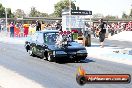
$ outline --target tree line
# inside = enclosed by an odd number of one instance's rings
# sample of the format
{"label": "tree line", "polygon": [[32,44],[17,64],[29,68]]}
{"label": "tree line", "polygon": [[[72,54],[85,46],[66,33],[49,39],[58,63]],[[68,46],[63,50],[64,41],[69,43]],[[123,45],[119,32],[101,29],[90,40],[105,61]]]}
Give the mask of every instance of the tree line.
{"label": "tree line", "polygon": [[[59,2],[58,2],[54,5],[55,11],[51,14],[49,14],[45,12],[46,13],[38,11],[36,8],[37,7],[32,6],[34,7],[31,7],[29,14],[27,14],[23,11],[25,10],[19,9],[18,9],[14,12],[11,11],[11,8],[8,8],[6,9],[8,14],[7,13],[8,18],[15,18],[30,17],[61,17],[62,9],[67,8],[69,8],[69,3],[70,5],[69,0],[63,0]],[[0,2],[0,18],[5,18],[5,13],[6,15],[5,11],[5,8]],[[74,3],[72,1],[71,6],[74,10],[76,7]]]}
{"label": "tree line", "polygon": [[[6,11],[7,9],[7,17],[10,18],[15,18],[30,17],[61,17],[62,15],[61,16],[62,12],[62,9],[69,9],[69,4],[70,6],[69,0],[62,0],[58,2],[54,5],[54,9],[55,9],[53,13],[51,14],[49,14],[45,12],[46,13],[38,11],[36,8],[37,7],[31,7],[29,14],[27,14],[23,11],[25,10],[19,9],[18,9],[14,12],[11,11],[11,8],[7,8]],[[102,14],[98,13],[97,14],[93,14],[93,18],[103,18],[114,19],[118,19],[118,16],[114,16],[108,15],[104,17]],[[5,18],[5,7],[3,7],[3,6],[0,2],[0,18]],[[127,15],[124,11],[122,14],[122,18],[126,19],[131,18],[132,18],[132,8],[129,15]],[[77,7],[73,1],[71,3],[71,7],[72,9],[76,9]]]}
{"label": "tree line", "polygon": [[129,14],[127,14],[124,12],[123,11],[122,18],[128,19],[132,19],[132,7]]}
{"label": "tree line", "polygon": [[[119,19],[119,17],[118,16],[106,15],[108,16],[103,16],[103,14],[99,13],[95,13],[97,14],[93,14],[93,18],[99,18],[112,19]],[[132,9],[131,9],[129,14],[126,14],[124,11],[122,14],[122,19],[132,19]]]}

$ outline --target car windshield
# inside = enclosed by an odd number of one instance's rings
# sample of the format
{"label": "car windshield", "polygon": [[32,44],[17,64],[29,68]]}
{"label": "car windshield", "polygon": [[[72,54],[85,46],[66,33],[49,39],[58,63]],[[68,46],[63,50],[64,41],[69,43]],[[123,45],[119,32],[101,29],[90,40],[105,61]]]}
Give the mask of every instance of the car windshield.
{"label": "car windshield", "polygon": [[48,32],[50,33],[45,33],[44,36],[44,42],[49,45],[54,45],[56,43],[56,39],[59,34],[58,32]]}

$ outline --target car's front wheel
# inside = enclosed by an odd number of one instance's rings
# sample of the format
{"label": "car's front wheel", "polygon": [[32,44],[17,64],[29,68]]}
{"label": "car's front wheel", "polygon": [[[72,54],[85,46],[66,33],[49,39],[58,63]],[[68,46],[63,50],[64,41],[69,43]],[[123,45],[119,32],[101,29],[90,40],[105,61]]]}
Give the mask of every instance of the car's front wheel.
{"label": "car's front wheel", "polygon": [[27,53],[29,49],[30,51],[30,46],[29,45],[25,45],[25,46]]}
{"label": "car's front wheel", "polygon": [[49,62],[53,62],[54,60],[53,56],[49,55],[48,55],[47,59]]}

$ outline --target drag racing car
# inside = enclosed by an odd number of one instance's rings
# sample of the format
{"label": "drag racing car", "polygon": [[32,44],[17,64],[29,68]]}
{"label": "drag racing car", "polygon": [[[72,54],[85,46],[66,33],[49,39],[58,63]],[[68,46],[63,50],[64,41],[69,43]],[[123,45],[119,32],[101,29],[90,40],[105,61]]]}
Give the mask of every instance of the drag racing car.
{"label": "drag racing car", "polygon": [[76,61],[85,60],[85,59],[87,56],[87,51],[85,47],[78,43],[72,40],[71,36],[69,36],[69,41],[67,35],[65,36],[57,30],[46,30],[44,31],[38,31],[26,40],[25,45],[26,50],[30,55],[31,56],[40,56],[38,57],[43,58],[51,62],[52,61],[59,62],[57,61],[64,60],[71,60]]}

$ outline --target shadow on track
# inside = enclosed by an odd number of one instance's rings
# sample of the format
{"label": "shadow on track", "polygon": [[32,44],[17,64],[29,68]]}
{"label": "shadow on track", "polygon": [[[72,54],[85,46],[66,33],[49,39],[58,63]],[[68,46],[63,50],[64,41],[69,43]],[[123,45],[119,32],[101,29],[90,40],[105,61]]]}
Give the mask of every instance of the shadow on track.
{"label": "shadow on track", "polygon": [[61,61],[57,62],[58,64],[62,64],[75,63],[87,63],[96,62],[94,60],[87,58],[85,60],[77,61],[68,60],[66,61]]}

